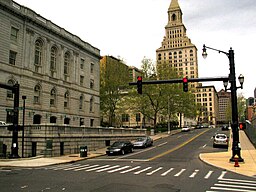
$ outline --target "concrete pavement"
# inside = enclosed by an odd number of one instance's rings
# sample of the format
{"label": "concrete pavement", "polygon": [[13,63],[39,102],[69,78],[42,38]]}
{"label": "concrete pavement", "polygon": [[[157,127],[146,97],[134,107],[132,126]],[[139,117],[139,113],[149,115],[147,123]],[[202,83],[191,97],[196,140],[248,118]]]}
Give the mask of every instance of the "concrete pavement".
{"label": "concrete pavement", "polygon": [[[220,168],[240,174],[256,178],[256,151],[254,147],[249,140],[244,131],[239,131],[241,146],[241,155],[244,160],[244,163],[239,163],[239,167],[235,167],[233,162],[228,162],[232,155],[231,147],[228,148],[230,149],[226,152],[208,153],[204,153],[200,154],[199,158],[206,163]],[[3,167],[35,167],[51,165],[71,162],[98,157],[106,154],[106,148],[102,148],[104,149],[99,149],[95,151],[88,151],[87,157],[82,157],[78,154],[69,155],[57,157],[49,157],[51,158],[43,157],[28,158],[14,159],[0,159],[0,170],[2,166]],[[166,133],[156,134],[156,135],[152,136],[153,140],[156,140],[165,137],[170,136]],[[170,133],[175,134],[181,130],[175,130]]]}

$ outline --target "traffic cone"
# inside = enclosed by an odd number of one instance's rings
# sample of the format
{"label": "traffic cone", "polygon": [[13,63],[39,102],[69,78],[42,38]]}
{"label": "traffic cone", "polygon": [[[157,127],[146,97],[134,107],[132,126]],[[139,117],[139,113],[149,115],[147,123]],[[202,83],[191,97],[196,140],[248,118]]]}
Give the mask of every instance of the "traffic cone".
{"label": "traffic cone", "polygon": [[234,167],[240,167],[238,162],[238,158],[235,158],[235,162]]}

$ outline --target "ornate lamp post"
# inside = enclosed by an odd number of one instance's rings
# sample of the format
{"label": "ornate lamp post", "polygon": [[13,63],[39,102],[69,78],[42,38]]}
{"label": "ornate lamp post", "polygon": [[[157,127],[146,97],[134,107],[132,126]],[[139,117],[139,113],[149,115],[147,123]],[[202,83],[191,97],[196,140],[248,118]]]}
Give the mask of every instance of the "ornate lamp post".
{"label": "ornate lamp post", "polygon": [[[244,76],[240,75],[238,79],[241,85],[240,87],[236,87],[236,82],[234,56],[234,52],[231,47],[229,51],[230,52],[226,52],[209,47],[203,45],[203,51],[202,55],[205,59],[207,56],[206,48],[225,54],[228,57],[229,61],[230,71],[229,78],[231,94],[232,115],[232,122],[231,124],[233,137],[232,150],[232,156],[230,159],[230,161],[234,162],[237,157],[239,162],[243,162],[244,161],[242,157],[241,156],[241,151],[239,139],[238,117],[237,100],[237,89],[239,88],[243,88]],[[229,90],[227,88],[228,82],[224,82],[225,90]]]}

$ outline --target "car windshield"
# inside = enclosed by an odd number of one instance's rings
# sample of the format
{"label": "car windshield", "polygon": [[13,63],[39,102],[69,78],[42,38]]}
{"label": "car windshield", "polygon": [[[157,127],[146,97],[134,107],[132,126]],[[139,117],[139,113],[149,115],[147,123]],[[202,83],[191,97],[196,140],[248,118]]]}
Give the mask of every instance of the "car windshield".
{"label": "car windshield", "polygon": [[125,144],[122,142],[116,142],[112,144],[112,147],[116,147],[123,146]]}
{"label": "car windshield", "polygon": [[224,135],[216,135],[216,138],[219,139],[225,139],[227,137]]}
{"label": "car windshield", "polygon": [[137,141],[143,141],[147,138],[137,138]]}

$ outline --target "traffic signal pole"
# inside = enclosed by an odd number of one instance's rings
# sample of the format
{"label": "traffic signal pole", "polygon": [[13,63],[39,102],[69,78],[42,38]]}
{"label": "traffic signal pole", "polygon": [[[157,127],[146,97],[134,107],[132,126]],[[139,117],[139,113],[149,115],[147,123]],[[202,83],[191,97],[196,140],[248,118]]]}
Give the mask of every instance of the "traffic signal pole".
{"label": "traffic signal pole", "polygon": [[20,86],[17,82],[14,86],[3,84],[0,83],[0,88],[2,88],[6,89],[11,90],[14,95],[14,102],[13,117],[12,124],[13,122],[12,129],[12,142],[10,158],[17,158],[21,157],[18,155],[18,130],[19,124],[18,126],[19,120],[19,92]]}

